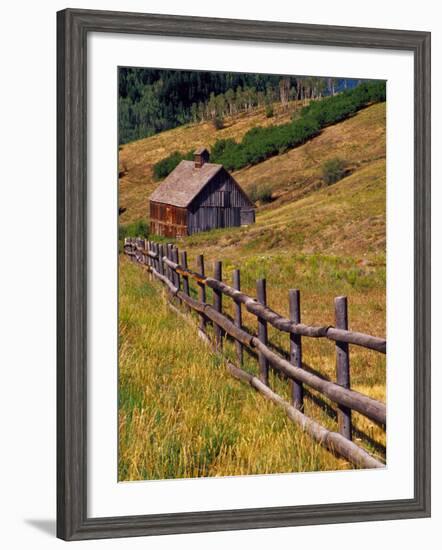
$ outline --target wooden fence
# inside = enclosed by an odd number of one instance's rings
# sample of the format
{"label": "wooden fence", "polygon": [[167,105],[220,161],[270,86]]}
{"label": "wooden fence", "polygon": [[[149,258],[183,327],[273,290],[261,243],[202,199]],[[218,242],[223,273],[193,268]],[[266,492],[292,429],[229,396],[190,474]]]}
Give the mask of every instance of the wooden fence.
{"label": "wooden fence", "polygon": [[[386,339],[348,330],[347,298],[343,296],[335,298],[335,326],[312,326],[301,323],[299,290],[289,290],[289,318],[285,318],[267,306],[266,279],[257,280],[257,297],[253,298],[242,292],[240,286],[240,270],[234,270],[232,287],[222,281],[222,262],[215,261],[213,278],[206,275],[203,254],[197,257],[197,271],[189,270],[186,251],[179,253],[178,248],[170,243],[166,245],[138,238],[125,238],[123,251],[134,261],[142,265],[154,276],[165,285],[172,297],[177,297],[188,311],[194,310],[199,316],[199,330],[207,336],[207,324],[212,322],[214,330],[214,344],[217,351],[222,353],[224,337],[230,337],[236,343],[236,366],[228,362],[228,369],[233,376],[249,384],[275,403],[284,408],[289,418],[304,429],[312,438],[334,453],[363,468],[383,468],[384,464],[352,441],[352,410],[356,411],[386,429],[386,404],[350,389],[350,361],[349,344],[367,348],[379,353],[386,354]],[[336,382],[329,381],[303,368],[302,357],[302,337],[327,339],[336,342]],[[338,432],[330,431],[304,414],[304,386],[308,386],[325,396],[337,405]],[[269,388],[269,370],[271,366],[291,381],[291,404]],[[289,361],[273,349],[268,338],[268,324],[289,335],[290,341]],[[256,353],[259,365],[259,378],[242,370],[245,348]],[[242,312],[243,307],[257,318],[257,334],[252,334],[243,327]],[[223,310],[223,296],[234,300],[234,317],[230,318]],[[198,286],[198,300],[191,296],[190,283],[193,279]],[[207,303],[206,288],[213,289],[213,304]]]}

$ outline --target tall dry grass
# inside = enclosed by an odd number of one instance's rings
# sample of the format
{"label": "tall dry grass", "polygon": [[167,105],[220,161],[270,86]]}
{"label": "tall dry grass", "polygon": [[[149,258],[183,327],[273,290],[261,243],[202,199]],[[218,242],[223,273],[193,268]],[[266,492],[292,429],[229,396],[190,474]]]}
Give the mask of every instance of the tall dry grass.
{"label": "tall dry grass", "polygon": [[[217,230],[186,238],[175,244],[188,253],[190,267],[196,269],[195,256],[204,252],[208,274],[212,274],[214,260],[223,260],[224,280],[231,283],[234,268],[241,268],[242,290],[254,296],[256,280],[265,276],[267,280],[269,306],[284,315],[288,315],[288,289],[297,287],[301,292],[302,321],[308,324],[334,325],[333,299],[339,295],[348,295],[350,329],[380,336],[386,333],[385,176],[385,103],[366,108],[350,119],[326,129],[317,137],[299,148],[237,173],[238,181],[245,186],[272,181],[276,201],[258,210],[256,224],[248,227]],[[195,329],[169,310],[160,284],[149,280],[139,267],[120,257],[119,480],[128,480],[273,473],[344,469],[352,466],[320,447],[286,418],[284,413],[250,388],[231,378],[225,368],[225,361],[214,355],[197,336]],[[168,147],[177,140],[194,141],[199,127],[184,127],[132,144],[123,150],[129,169],[120,186],[121,197],[128,209],[125,220],[145,219],[150,185],[151,163],[154,157],[172,151]],[[386,356],[351,345],[351,387],[381,401],[386,401]],[[303,366],[335,381],[335,345],[327,340],[303,338]],[[354,419],[354,440],[382,460],[385,456],[386,433],[356,412]],[[336,406],[312,391],[306,394],[306,413],[332,430],[337,430]],[[318,187],[323,161],[339,154],[350,168],[350,175],[332,186]],[[269,338],[282,354],[288,351],[288,336],[269,327]],[[289,398],[289,383],[272,373],[270,386],[282,396]],[[256,318],[244,311],[244,322],[248,330],[256,332]],[[246,355],[245,369],[257,374],[256,358]],[[234,359],[234,347],[228,340],[225,344],[226,358]],[[233,315],[232,301],[224,299],[224,311]],[[244,131],[250,120],[235,129],[233,120],[229,132]]]}
{"label": "tall dry grass", "polygon": [[[343,460],[335,457],[316,443],[289,421],[283,412],[250,388],[233,379],[227,372],[225,362],[217,356],[198,338],[194,329],[168,308],[161,285],[148,280],[147,275],[137,266],[123,258],[120,262],[119,436],[119,481],[133,480],[220,476],[345,469],[352,467]],[[281,390],[287,383],[273,377],[272,384]],[[253,368],[254,361],[249,360],[247,368]]]}
{"label": "tall dry grass", "polygon": [[[343,469],[353,467],[319,446],[287,419],[284,413],[253,390],[230,377],[224,360],[214,354],[197,336],[196,330],[168,308],[161,283],[149,280],[145,271],[122,258],[120,262],[120,354],[119,401],[120,435],[119,480],[128,480],[275,473]],[[355,348],[352,354],[352,386],[378,399],[385,399],[385,358],[373,352]],[[303,302],[304,321],[309,322],[316,315],[325,322],[332,320],[331,303],[325,316],[327,298],[342,290],[345,283],[324,287],[318,277],[315,284],[311,282]],[[324,376],[334,380],[334,347],[332,343],[304,338],[304,367],[316,370]],[[385,434],[381,430],[358,414],[354,416],[355,440],[381,459],[384,455]],[[306,393],[305,412],[332,430],[336,430],[335,406],[312,391]],[[287,314],[286,282],[290,272],[282,263],[279,275],[269,289],[269,305],[282,313]],[[281,395],[289,399],[289,382],[272,373],[271,386]],[[282,353],[288,352],[288,337],[270,328],[269,337]],[[248,264],[243,267],[243,273],[249,273],[250,280],[267,273],[265,263],[258,267]],[[366,289],[367,303],[378,303],[380,297],[378,288]],[[246,355],[245,369],[257,374],[257,364],[254,357]],[[250,331],[256,331],[256,319],[245,312],[244,323]],[[224,341],[225,358],[235,359],[234,344]],[[349,309],[355,319],[362,313],[361,304],[357,303]],[[374,321],[381,322],[382,312],[376,308],[370,313]],[[253,292],[247,276],[244,280],[244,290]],[[224,310],[231,314],[231,304],[225,299]],[[229,276],[230,266],[226,266],[226,281]]]}

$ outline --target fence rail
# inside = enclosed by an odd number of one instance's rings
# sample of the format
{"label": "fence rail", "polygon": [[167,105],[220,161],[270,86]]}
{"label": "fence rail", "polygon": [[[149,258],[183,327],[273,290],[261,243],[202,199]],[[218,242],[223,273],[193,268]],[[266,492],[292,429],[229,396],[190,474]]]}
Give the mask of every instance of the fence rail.
{"label": "fence rail", "polygon": [[[386,339],[348,330],[347,297],[335,298],[336,327],[307,325],[300,322],[300,294],[298,289],[289,290],[290,319],[283,317],[266,305],[266,279],[257,281],[257,299],[240,291],[240,271],[235,269],[232,287],[222,281],[222,261],[215,262],[213,277],[206,276],[203,255],[197,257],[197,271],[192,271],[187,264],[187,254],[171,244],[164,245],[142,239],[126,238],[124,242],[124,252],[133,260],[146,267],[148,271],[166,286],[171,296],[179,299],[186,309],[196,311],[200,317],[199,329],[207,336],[206,325],[212,321],[215,334],[215,349],[221,353],[225,334],[234,340],[238,365],[229,364],[229,372],[237,378],[248,383],[270,400],[283,407],[291,420],[300,425],[317,441],[330,450],[360,467],[379,468],[385,465],[352,441],[351,411],[356,411],[385,428],[386,424],[386,404],[350,389],[350,358],[349,343],[386,354]],[[302,337],[325,338],[336,343],[336,383],[325,379],[303,368],[302,363]],[[328,430],[304,414],[304,385],[309,386],[337,404],[337,413],[339,433]],[[292,383],[292,404],[286,401],[269,388],[269,366],[284,374]],[[267,324],[290,335],[290,361],[271,349],[268,339]],[[259,368],[259,378],[248,373],[242,369],[244,347],[257,353]],[[249,333],[242,324],[242,306],[258,320],[257,334]],[[235,303],[233,320],[223,313],[222,296],[230,297]],[[195,281],[198,287],[198,300],[190,295],[190,280]],[[214,296],[213,304],[207,303],[205,287],[211,288]]]}

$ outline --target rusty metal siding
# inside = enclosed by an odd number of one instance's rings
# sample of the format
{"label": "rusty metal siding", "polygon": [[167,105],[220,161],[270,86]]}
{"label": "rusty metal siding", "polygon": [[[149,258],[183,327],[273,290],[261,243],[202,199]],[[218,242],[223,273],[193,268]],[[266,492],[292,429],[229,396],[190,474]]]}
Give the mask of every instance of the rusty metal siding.
{"label": "rusty metal siding", "polygon": [[151,219],[155,219],[164,223],[167,223],[175,225],[187,225],[187,212],[186,208],[178,207],[171,205],[150,201],[150,215]]}
{"label": "rusty metal siding", "polygon": [[180,237],[187,235],[187,210],[184,208],[174,206],[150,201],[150,232],[157,235],[171,238]]}

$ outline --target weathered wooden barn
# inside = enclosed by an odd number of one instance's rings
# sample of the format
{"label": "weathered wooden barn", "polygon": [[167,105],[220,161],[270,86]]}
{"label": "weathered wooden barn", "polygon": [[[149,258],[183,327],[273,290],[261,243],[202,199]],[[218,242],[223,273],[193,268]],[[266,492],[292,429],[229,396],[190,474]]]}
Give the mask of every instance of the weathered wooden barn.
{"label": "weathered wooden barn", "polygon": [[194,161],[182,160],[150,197],[150,233],[167,237],[180,237],[217,228],[231,227],[252,224],[255,220],[255,207],[241,187],[221,164],[214,164],[209,162],[210,158],[208,150],[202,147],[194,152]]}

